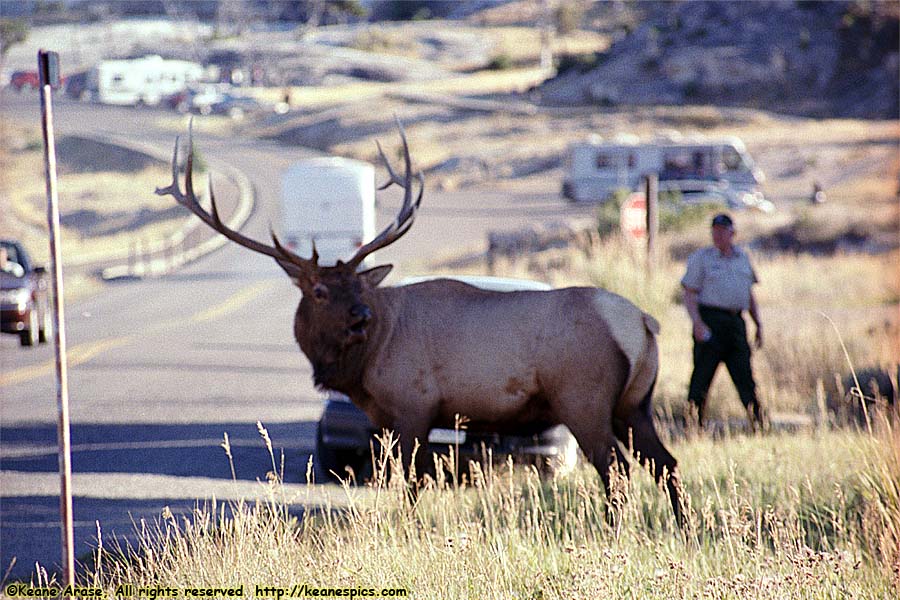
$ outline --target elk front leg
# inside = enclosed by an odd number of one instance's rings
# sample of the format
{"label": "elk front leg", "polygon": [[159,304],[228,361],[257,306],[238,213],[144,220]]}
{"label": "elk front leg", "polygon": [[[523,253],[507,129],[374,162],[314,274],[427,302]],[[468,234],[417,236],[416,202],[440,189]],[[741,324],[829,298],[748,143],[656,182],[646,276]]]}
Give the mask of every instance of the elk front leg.
{"label": "elk front leg", "polygon": [[[569,428],[577,441],[583,453],[596,469],[603,483],[607,499],[607,521],[612,525],[622,513],[625,496],[620,481],[614,480],[614,468],[616,474],[627,478],[629,474],[629,466],[615,438],[612,423],[612,408],[610,404],[601,400],[612,396],[612,391],[601,388],[600,393],[596,395],[601,399],[586,406],[583,399],[592,397],[589,390],[573,387],[560,396],[557,411],[561,422]],[[601,385],[611,385],[606,380]]]}
{"label": "elk front leg", "polygon": [[404,419],[396,425],[395,430],[399,437],[402,463],[406,480],[414,484],[424,473],[428,472],[428,464],[429,454],[427,446],[431,419],[413,418],[405,414]]}

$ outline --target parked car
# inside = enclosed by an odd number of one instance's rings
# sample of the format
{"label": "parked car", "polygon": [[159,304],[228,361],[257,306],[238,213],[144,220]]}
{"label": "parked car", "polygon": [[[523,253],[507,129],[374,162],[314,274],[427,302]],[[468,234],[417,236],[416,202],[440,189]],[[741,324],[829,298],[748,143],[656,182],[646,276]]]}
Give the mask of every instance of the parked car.
{"label": "parked car", "polygon": [[174,107],[180,112],[185,113],[189,112],[196,113],[203,115],[209,115],[212,111],[212,106],[225,100],[231,88],[229,84],[199,84],[188,89],[186,94],[182,101]]}
{"label": "parked car", "polygon": [[89,95],[89,72],[85,71],[69,75],[65,81],[65,92],[67,96],[73,99],[78,100],[88,99]]}
{"label": "parked car", "polygon": [[684,179],[659,181],[658,188],[659,193],[674,192],[680,194],[682,202],[686,204],[719,204],[732,210],[755,209],[765,213],[771,213],[775,211],[775,206],[770,200],[766,199],[761,191],[757,189],[733,185],[717,180]]}
{"label": "parked car", "polygon": [[26,87],[37,90],[40,86],[40,80],[37,71],[16,71],[12,73],[9,84],[17,91],[20,91]]}
{"label": "parked car", "polygon": [[222,99],[209,105],[207,110],[204,114],[215,114],[226,115],[233,119],[239,120],[249,113],[260,112],[266,108],[259,101],[254,98],[245,96],[238,96],[226,93]]}
{"label": "parked car", "polygon": [[[458,453],[460,465],[467,465],[469,460],[481,461],[488,450],[496,460],[504,460],[507,456],[542,467],[548,466],[555,471],[567,471],[575,467],[578,460],[578,444],[566,426],[558,425],[536,430],[503,431],[466,428],[454,429],[432,429],[428,436],[428,447],[422,450],[429,453],[447,453],[449,448]],[[371,459],[373,447],[378,457],[378,446],[374,436],[381,434],[364,413],[343,394],[330,392],[317,427],[316,448],[314,462],[318,479],[324,481],[337,475],[345,478],[351,469],[358,482],[371,477],[373,470]],[[534,290],[549,290],[551,286],[535,281],[476,276],[455,276],[451,278],[485,289],[499,291]],[[408,285],[436,277],[405,278],[399,285]]]}
{"label": "parked car", "polygon": [[52,317],[49,305],[49,288],[48,275],[43,267],[35,266],[22,245],[18,242],[10,240],[0,240],[0,262],[4,257],[11,263],[5,268],[0,268],[0,332],[19,334],[21,346],[33,346],[39,343],[45,343],[52,336]]}

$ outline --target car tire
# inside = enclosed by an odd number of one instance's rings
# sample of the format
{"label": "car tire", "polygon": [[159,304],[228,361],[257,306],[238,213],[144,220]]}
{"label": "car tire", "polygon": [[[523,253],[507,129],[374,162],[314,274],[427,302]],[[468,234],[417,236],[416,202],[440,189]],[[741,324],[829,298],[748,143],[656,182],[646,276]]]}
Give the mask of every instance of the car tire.
{"label": "car tire", "polygon": [[39,343],[39,325],[36,310],[32,309],[29,313],[29,317],[28,328],[20,331],[20,340],[21,346],[33,346]]}
{"label": "car tire", "polygon": [[317,483],[335,482],[350,476],[348,468],[353,471],[353,478],[358,483],[362,483],[372,477],[371,461],[366,457],[361,457],[349,450],[341,450],[330,447],[325,444],[322,437],[321,430],[317,428],[316,439],[316,446],[314,460],[314,472]]}

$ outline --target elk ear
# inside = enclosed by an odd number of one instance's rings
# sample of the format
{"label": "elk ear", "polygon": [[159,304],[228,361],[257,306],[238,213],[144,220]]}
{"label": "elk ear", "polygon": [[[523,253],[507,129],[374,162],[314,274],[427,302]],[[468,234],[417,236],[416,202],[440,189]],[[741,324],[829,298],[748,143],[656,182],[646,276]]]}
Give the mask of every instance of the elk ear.
{"label": "elk ear", "polygon": [[299,266],[293,263],[283,260],[275,259],[276,263],[282,268],[299,288],[301,285],[301,281],[306,281],[308,277],[304,270]]}
{"label": "elk ear", "polygon": [[360,278],[368,287],[373,288],[377,287],[387,276],[393,268],[393,265],[389,264],[375,267],[357,274]]}

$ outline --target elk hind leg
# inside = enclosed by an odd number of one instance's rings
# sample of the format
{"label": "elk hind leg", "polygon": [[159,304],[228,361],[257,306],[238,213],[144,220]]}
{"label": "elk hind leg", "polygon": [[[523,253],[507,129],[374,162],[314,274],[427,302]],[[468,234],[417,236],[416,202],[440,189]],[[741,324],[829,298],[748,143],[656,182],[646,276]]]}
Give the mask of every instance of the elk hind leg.
{"label": "elk hind leg", "polygon": [[617,420],[616,435],[625,445],[630,446],[635,457],[644,467],[650,469],[658,485],[664,481],[676,519],[679,526],[684,525],[684,515],[682,501],[682,493],[676,459],[665,447],[660,439],[653,423],[649,408],[649,402],[636,411],[624,421]]}

